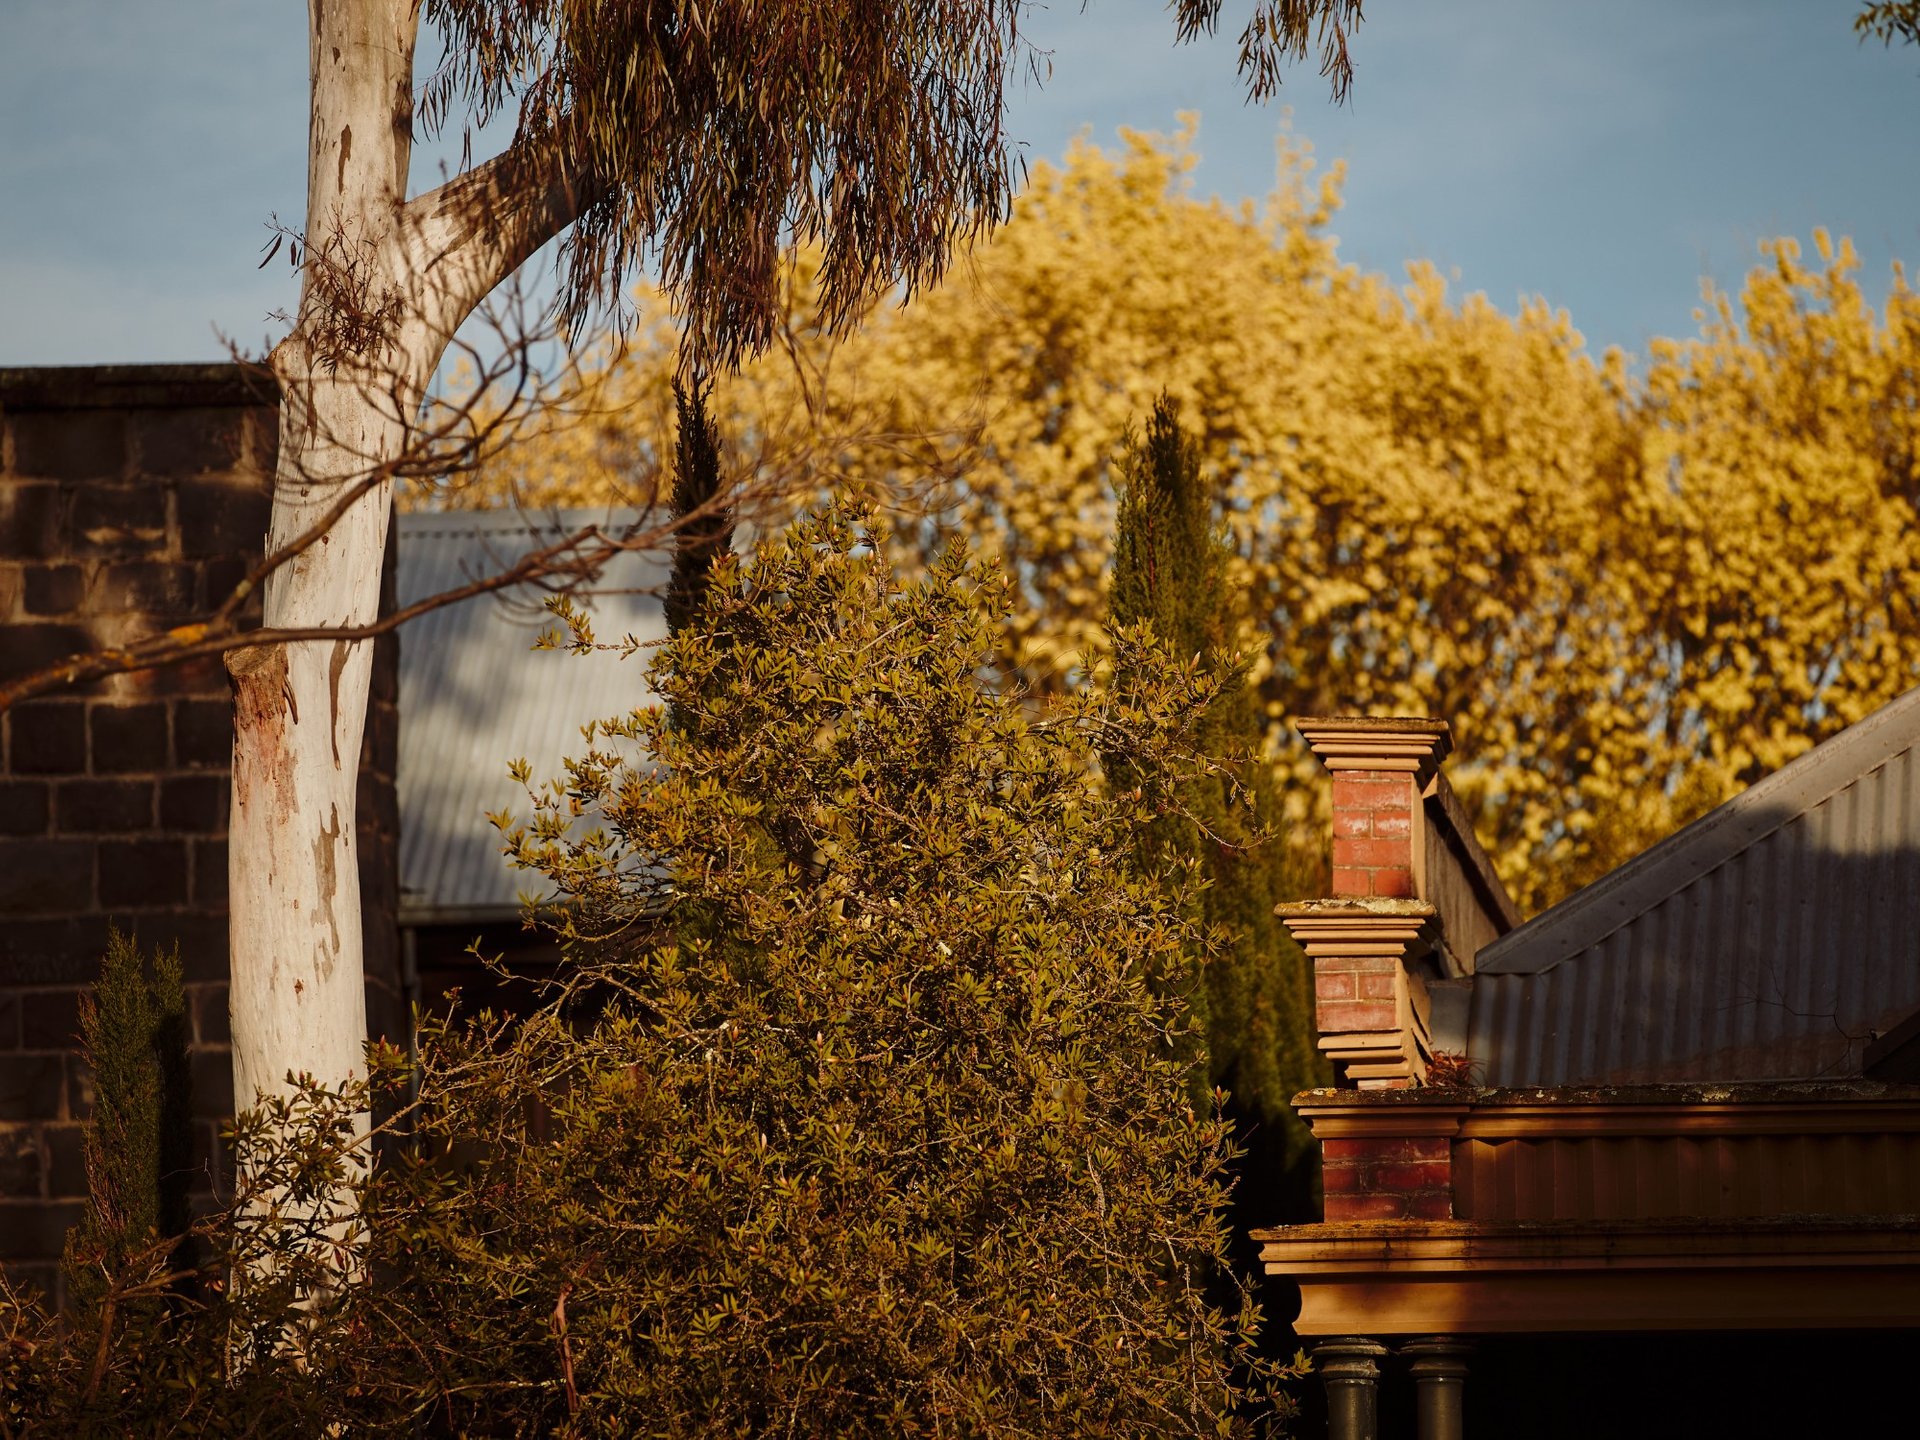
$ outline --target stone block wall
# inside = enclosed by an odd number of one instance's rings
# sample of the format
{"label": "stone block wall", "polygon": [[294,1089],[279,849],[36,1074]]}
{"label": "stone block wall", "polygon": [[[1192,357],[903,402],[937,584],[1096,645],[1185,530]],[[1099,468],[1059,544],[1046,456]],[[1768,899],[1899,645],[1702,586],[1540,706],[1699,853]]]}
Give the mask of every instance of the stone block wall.
{"label": "stone block wall", "polygon": [[[198,1189],[211,1193],[221,1182],[218,1126],[233,1110],[227,1021],[226,830],[232,736],[225,669],[217,657],[169,669],[120,676],[19,704],[0,718],[0,1262],[10,1275],[53,1290],[61,1244],[85,1193],[79,1134],[90,1103],[89,1078],[76,1048],[78,995],[97,974],[110,924],[135,932],[143,946],[179,944],[190,994]],[[12,678],[82,650],[185,623],[217,605],[263,551],[277,428],[271,383],[233,364],[0,370],[0,678]],[[398,1039],[404,1019],[398,979],[396,832],[397,641],[380,641],[362,768],[359,814],[371,1029]]]}

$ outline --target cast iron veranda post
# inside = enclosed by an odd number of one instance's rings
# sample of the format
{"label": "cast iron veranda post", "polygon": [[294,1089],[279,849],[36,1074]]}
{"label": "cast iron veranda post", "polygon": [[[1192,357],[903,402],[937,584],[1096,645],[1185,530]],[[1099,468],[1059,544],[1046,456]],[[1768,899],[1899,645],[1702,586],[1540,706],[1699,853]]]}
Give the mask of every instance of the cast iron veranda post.
{"label": "cast iron veranda post", "polygon": [[1329,1440],[1378,1440],[1377,1401],[1378,1361],[1389,1353],[1384,1345],[1365,1337],[1333,1337],[1313,1347],[1313,1363],[1325,1386],[1329,1423]]}
{"label": "cast iron veranda post", "polygon": [[1399,1352],[1410,1360],[1409,1370],[1416,1386],[1417,1440],[1464,1440],[1463,1390],[1469,1345],[1455,1337],[1435,1336],[1413,1340],[1401,1346]]}

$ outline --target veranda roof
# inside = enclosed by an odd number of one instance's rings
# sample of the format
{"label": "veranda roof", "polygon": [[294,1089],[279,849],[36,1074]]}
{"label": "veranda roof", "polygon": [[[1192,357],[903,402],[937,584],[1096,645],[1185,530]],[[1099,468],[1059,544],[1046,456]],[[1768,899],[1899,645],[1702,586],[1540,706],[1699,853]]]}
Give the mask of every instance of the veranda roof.
{"label": "veranda roof", "polygon": [[1604,878],[1479,951],[1470,1004],[1468,1052],[1485,1085],[1506,1087],[1859,1077],[1872,1039],[1920,1008],[1920,944],[1911,922],[1920,876],[1920,689],[1903,695]]}

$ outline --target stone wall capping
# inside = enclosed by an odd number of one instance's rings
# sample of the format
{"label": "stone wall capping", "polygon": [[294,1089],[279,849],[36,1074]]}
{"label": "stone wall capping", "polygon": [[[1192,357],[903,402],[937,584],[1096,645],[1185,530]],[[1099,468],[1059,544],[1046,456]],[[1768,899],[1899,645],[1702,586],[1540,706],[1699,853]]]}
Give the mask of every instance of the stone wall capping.
{"label": "stone wall capping", "polygon": [[1432,717],[1344,715],[1340,716],[1297,716],[1292,723],[1299,732],[1307,736],[1310,730],[1330,734],[1450,737],[1450,726],[1446,720]]}
{"label": "stone wall capping", "polygon": [[1432,906],[1419,901],[1374,900],[1281,904],[1274,909],[1277,916],[1309,955],[1382,953],[1399,956],[1409,947],[1432,938],[1437,916]]}
{"label": "stone wall capping", "polygon": [[1332,897],[1284,903],[1275,906],[1274,914],[1284,919],[1295,918],[1306,920],[1325,919],[1330,920],[1364,917],[1391,918],[1432,918],[1437,914],[1434,906],[1424,900],[1389,897]]}
{"label": "stone wall capping", "polygon": [[54,410],[100,410],[277,405],[278,383],[266,366],[243,366],[228,362],[125,364],[40,367],[0,367],[0,410],[15,412]]}
{"label": "stone wall capping", "polygon": [[[1317,1141],[1402,1137],[1455,1137],[1476,1109],[1471,1103],[1455,1100],[1435,1101],[1431,1098],[1441,1093],[1430,1089],[1392,1091],[1370,1091],[1306,1092],[1294,1100],[1301,1117],[1309,1123]],[[1375,1105],[1354,1105],[1356,1095],[1387,1102]],[[1339,1100],[1318,1104],[1310,1097],[1339,1095]],[[1413,1096],[1421,1096],[1427,1103],[1409,1105],[1403,1102]]]}

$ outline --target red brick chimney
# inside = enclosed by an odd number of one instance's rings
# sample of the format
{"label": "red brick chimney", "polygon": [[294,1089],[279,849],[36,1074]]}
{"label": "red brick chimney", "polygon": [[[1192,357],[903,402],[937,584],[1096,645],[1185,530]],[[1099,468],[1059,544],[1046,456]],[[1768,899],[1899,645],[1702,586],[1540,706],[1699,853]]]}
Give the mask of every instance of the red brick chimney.
{"label": "red brick chimney", "polygon": [[1427,985],[1411,964],[1436,943],[1435,908],[1427,902],[1425,793],[1452,744],[1447,724],[1434,718],[1300,718],[1295,725],[1333,777],[1332,898],[1280,907],[1280,916],[1314,963],[1319,1048],[1334,1061],[1346,1083],[1363,1088],[1402,1088],[1419,1082],[1427,1071],[1429,1007]]}
{"label": "red brick chimney", "polygon": [[1467,1054],[1466,988],[1480,950],[1519,923],[1518,913],[1439,766],[1451,749],[1450,727],[1435,718],[1302,718],[1295,725],[1332,775],[1332,893],[1328,898],[1279,906],[1277,911],[1314,965],[1318,1046],[1335,1063],[1340,1089],[1306,1093],[1295,1101],[1322,1146],[1326,1222],[1446,1220],[1453,1215],[1452,1146],[1468,1106],[1444,1089],[1416,1097],[1358,1096],[1354,1090],[1402,1090],[1422,1085],[1435,1053]]}
{"label": "red brick chimney", "polygon": [[1301,718],[1295,725],[1333,777],[1332,896],[1413,899],[1424,892],[1424,791],[1452,747],[1447,722],[1424,718],[1341,718]]}

